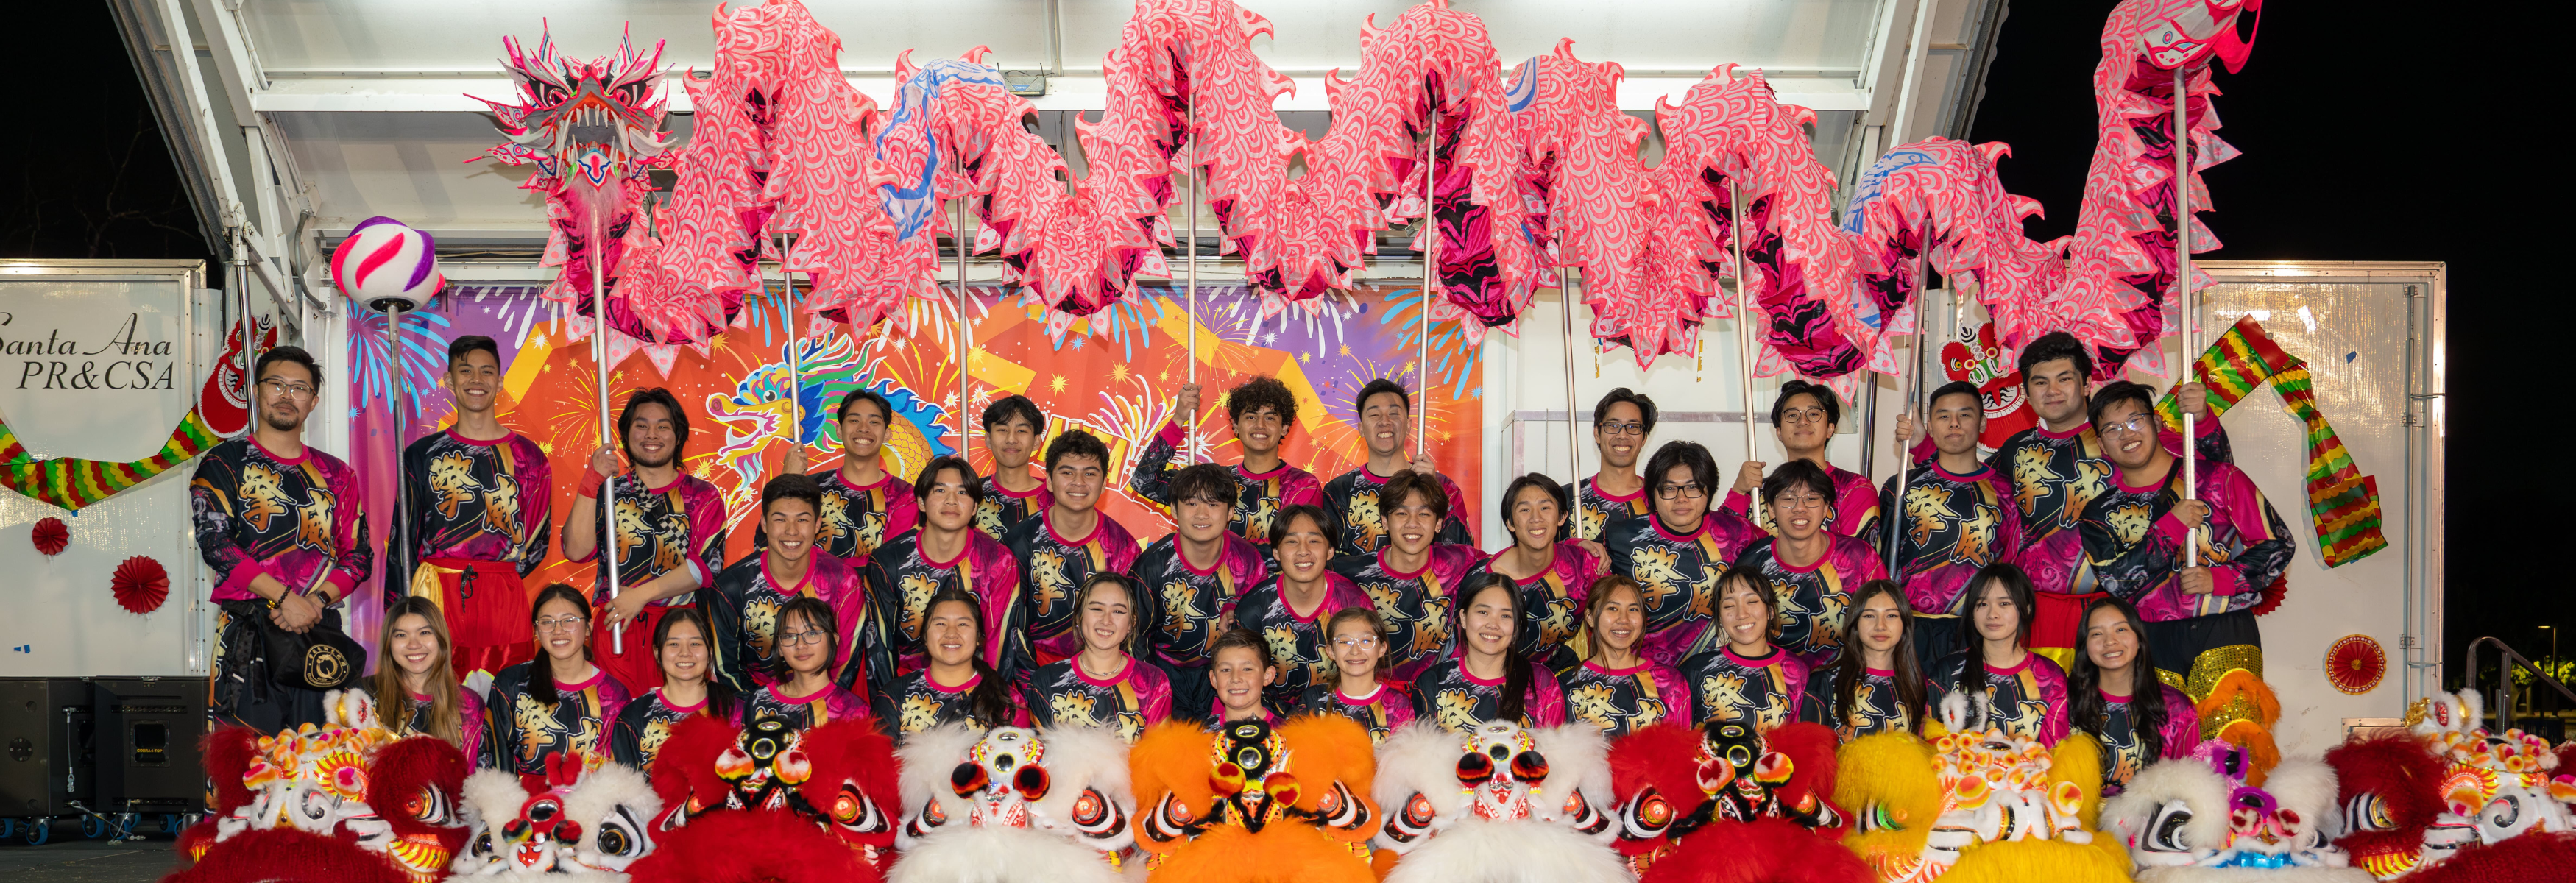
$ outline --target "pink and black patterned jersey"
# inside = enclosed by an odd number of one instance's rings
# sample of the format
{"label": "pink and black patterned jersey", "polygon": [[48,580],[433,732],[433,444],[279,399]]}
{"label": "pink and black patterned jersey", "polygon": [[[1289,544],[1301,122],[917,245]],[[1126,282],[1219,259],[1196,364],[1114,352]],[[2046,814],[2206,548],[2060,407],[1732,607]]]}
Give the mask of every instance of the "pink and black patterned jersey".
{"label": "pink and black patterned jersey", "polygon": [[1597,474],[1579,481],[1574,508],[1574,515],[1558,533],[1558,540],[1579,539],[1602,541],[1605,536],[1624,529],[1624,523],[1648,518],[1652,516],[1651,501],[1643,484],[1630,494],[1623,496],[1611,495],[1599,489]]}
{"label": "pink and black patterned jersey", "polygon": [[[1834,483],[1833,504],[1819,530],[1838,536],[1866,538],[1881,528],[1879,491],[1867,476],[1824,464]],[[1744,517],[1750,506],[1751,496],[1740,492],[1730,491],[1724,500],[1724,509]],[[1767,531],[1773,531],[1777,526],[1771,522],[1771,510],[1766,505],[1760,525]]]}
{"label": "pink and black patterned jersey", "polygon": [[1336,715],[1351,719],[1368,729],[1372,744],[1382,743],[1393,730],[1407,725],[1413,720],[1414,702],[1409,683],[1381,680],[1364,695],[1354,696],[1343,693],[1330,683],[1311,684],[1300,696],[1292,713]]}
{"label": "pink and black patterned jersey", "polygon": [[[2114,468],[2105,456],[2098,436],[2089,422],[2061,433],[2035,425],[2011,436],[1987,457],[1987,466],[2004,476],[2021,511],[2022,549],[2015,561],[2031,578],[2038,592],[2084,592],[2073,587],[2084,553],[2076,527],[2091,501],[2112,488]],[[2196,422],[2198,455],[2206,462],[2224,463],[2232,460],[2231,446],[2219,420],[2205,420]],[[2167,450],[2180,453],[2183,441],[2179,433],[2164,431],[2158,437]],[[1916,446],[1916,462],[1929,462],[1934,451],[1928,440]]]}
{"label": "pink and black patterned jersey", "polygon": [[1273,707],[1291,707],[1307,686],[1325,679],[1331,669],[1324,626],[1335,612],[1347,608],[1371,607],[1369,595],[1339,573],[1325,572],[1323,596],[1313,609],[1301,615],[1293,608],[1284,594],[1284,584],[1278,577],[1270,577],[1240,597],[1235,608],[1235,624],[1263,637],[1281,674],[1277,682],[1264,690],[1265,701]]}
{"label": "pink and black patterned jersey", "polygon": [[[1553,546],[1550,566],[1524,579],[1514,579],[1523,616],[1526,620],[1517,649],[1526,657],[1551,671],[1565,671],[1579,661],[1570,643],[1583,626],[1582,614],[1590,585],[1608,571],[1606,562],[1575,542],[1558,542]],[[1493,557],[1516,554],[1509,546]],[[1484,569],[1491,570],[1494,558],[1488,558]]]}
{"label": "pink and black patterned jersey", "polygon": [[448,429],[425,436],[406,447],[402,457],[410,515],[405,525],[410,553],[387,571],[406,583],[417,562],[445,558],[509,563],[525,578],[549,555],[552,479],[547,454],[531,439],[515,432],[491,441],[465,439]]}
{"label": "pink and black patterned jersey", "polygon": [[[2022,547],[2021,511],[2010,484],[2000,472],[1982,465],[1968,474],[1954,474],[1937,465],[1927,464],[1908,470],[1903,500],[1883,499],[1881,508],[1895,517],[1897,576],[1915,613],[1952,616],[1963,612],[1965,589],[1972,576],[1988,564],[2016,561]],[[1883,550],[1886,538],[1884,530],[1864,538]],[[1885,488],[1892,491],[1897,479],[1891,475]]]}
{"label": "pink and black patterned jersey", "polygon": [[[983,675],[970,676],[965,682],[952,687],[939,685],[924,668],[897,679],[889,689],[880,708],[883,724],[897,739],[954,721],[971,719],[973,692],[982,683]],[[1002,725],[1027,727],[1031,718],[1020,687],[1005,682],[1009,718]]]}
{"label": "pink and black patterned jersey", "polygon": [[1735,566],[1757,568],[1770,585],[1779,606],[1776,642],[1812,669],[1830,666],[1839,658],[1852,595],[1864,582],[1886,576],[1880,557],[1866,542],[1855,538],[1828,534],[1829,548],[1819,559],[1804,566],[1794,566],[1781,559],[1776,538],[1756,540],[1738,556]]}
{"label": "pink and black patterned jersey", "polygon": [[1139,627],[1151,630],[1148,639],[1154,653],[1177,669],[1203,668],[1209,661],[1208,646],[1219,632],[1224,617],[1234,609],[1241,594],[1265,579],[1263,555],[1252,543],[1231,533],[1220,534],[1220,551],[1215,562],[1203,570],[1191,565],[1180,547],[1179,534],[1169,534],[1150,545],[1131,563],[1129,574],[1147,598],[1149,610],[1138,612]]}
{"label": "pink and black patterned jersey", "polygon": [[1386,625],[1386,675],[1398,680],[1411,680],[1434,661],[1448,655],[1455,616],[1455,600],[1470,579],[1483,571],[1485,556],[1470,546],[1436,543],[1427,549],[1424,564],[1410,572],[1399,571],[1387,562],[1392,546],[1371,554],[1336,558],[1330,564],[1332,571],[1362,589]]}
{"label": "pink and black patterned jersey", "polygon": [[[459,720],[459,749],[467,762],[469,771],[489,763],[485,751],[485,720],[484,705],[481,695],[471,688],[459,688],[455,711]],[[434,697],[427,694],[409,693],[401,707],[388,710],[383,718],[397,737],[432,735],[428,727],[433,713]]]}
{"label": "pink and black patterned jersey", "polygon": [[2097,726],[2081,727],[2101,741],[2105,755],[2103,792],[2107,797],[2119,794],[2140,770],[2160,760],[2187,758],[2200,741],[2198,711],[2188,696],[2170,685],[2157,684],[2164,717],[2159,732],[2141,734],[2136,732],[2132,697],[2116,697],[2102,691],[2104,716]]}
{"label": "pink and black patterned jersey", "polygon": [[892,648],[881,598],[871,593],[862,569],[874,566],[863,558],[857,567],[827,554],[810,554],[805,575],[793,584],[786,584],[771,572],[767,552],[756,550],[720,573],[700,608],[708,612],[714,629],[715,671],[741,694],[778,682],[781,662],[774,642],[781,607],[798,596],[818,598],[833,610],[836,622],[833,681],[844,688],[859,689],[861,684],[878,684],[892,676]]}
{"label": "pink and black patterned jersey", "polygon": [[1737,514],[1716,509],[1703,518],[1698,530],[1686,535],[1666,529],[1658,516],[1637,521],[1625,532],[1612,534],[1605,543],[1612,571],[1637,581],[1644,597],[1648,635],[1640,649],[1648,659],[1672,666],[1686,656],[1714,645],[1715,587],[1724,570],[1750,543],[1768,536]]}
{"label": "pink and black patterned jersey", "polygon": [[556,755],[608,754],[611,749],[610,731],[631,696],[623,685],[604,670],[595,670],[592,677],[578,683],[555,682],[557,701],[551,706],[538,702],[528,691],[534,677],[548,677],[550,659],[541,655],[538,659],[506,667],[494,677],[485,709],[490,740],[488,766],[523,776],[542,776],[546,771],[545,758]]}
{"label": "pink and black patterned jersey", "polygon": [[1615,738],[1643,727],[1663,722],[1685,724],[1692,707],[1687,681],[1675,668],[1645,659],[1631,667],[1612,669],[1594,659],[1565,670],[1558,678],[1561,693],[1564,698],[1567,721],[1589,723],[1599,727],[1606,738]]}
{"label": "pink and black patterned jersey", "polygon": [[[1325,483],[1322,492],[1322,504],[1337,520],[1339,529],[1335,544],[1335,555],[1352,556],[1373,553],[1389,543],[1390,536],[1385,517],[1387,506],[1379,493],[1392,476],[1378,477],[1363,464]],[[1472,546],[1474,541],[1468,529],[1472,522],[1463,490],[1444,473],[1436,477],[1448,500],[1448,510],[1434,542]]]}
{"label": "pink and black patterned jersey", "polygon": [[1811,670],[1798,655],[1776,644],[1765,655],[1749,658],[1736,654],[1731,646],[1721,646],[1692,655],[1676,667],[1689,686],[1691,697],[1691,723],[1695,726],[1715,721],[1751,723],[1764,732],[1800,718],[1800,703],[1805,697]]}
{"label": "pink and black patterned jersey", "polygon": [[[1320,482],[1312,473],[1283,463],[1272,470],[1257,474],[1248,472],[1239,464],[1231,467],[1238,485],[1237,503],[1227,529],[1266,551],[1272,524],[1278,512],[1291,505],[1323,505]],[[1130,490],[1170,512],[1176,507],[1170,491],[1173,459],[1178,456],[1187,433],[1181,422],[1167,423],[1137,460],[1130,477]]]}
{"label": "pink and black patterned jersey", "polygon": [[849,690],[827,682],[822,688],[804,696],[788,695],[784,684],[773,684],[756,689],[744,700],[742,721],[746,725],[764,718],[782,720],[791,730],[802,730],[837,721],[873,719],[873,713],[866,700]]}
{"label": "pink and black patterned jersey", "polygon": [[[1463,657],[1451,656],[1425,669],[1421,679],[1413,682],[1414,718],[1431,722],[1444,731],[1464,735],[1484,723],[1502,718],[1501,703],[1507,679],[1500,677],[1489,680],[1477,677],[1465,667]],[[1532,664],[1529,684],[1524,693],[1520,726],[1542,728],[1560,726],[1566,722],[1565,699],[1555,678],[1546,669]]]}
{"label": "pink and black patterned jersey", "polygon": [[981,599],[985,630],[982,656],[988,665],[1008,680],[1031,666],[1026,627],[1015,618],[1023,608],[1018,564],[1010,552],[998,542],[969,528],[957,557],[946,561],[931,561],[921,550],[922,531],[907,532],[874,551],[870,591],[888,609],[897,674],[920,672],[927,663],[923,635],[930,601],[943,588],[960,587]]}
{"label": "pink and black patterned jersey", "polygon": [[[896,537],[914,530],[918,524],[918,504],[912,484],[887,472],[876,482],[865,486],[854,485],[837,469],[809,474],[821,487],[821,508],[815,548],[848,561],[865,558]],[[753,548],[766,548],[766,533],[756,527]]]}
{"label": "pink and black patterned jersey", "polygon": [[697,703],[685,706],[673,704],[657,688],[625,704],[617,717],[612,738],[612,757],[618,762],[639,770],[649,771],[660,749],[680,722],[707,711],[708,701],[704,696]]}
{"label": "pink and black patterned jersey", "polygon": [[[608,531],[606,506],[595,507],[595,536],[603,538],[587,556],[569,559],[577,564],[596,560],[608,543],[615,543],[621,588],[639,586],[669,572],[693,571],[700,586],[710,585],[724,567],[726,507],[720,491],[709,481],[684,473],[666,486],[647,489],[632,470],[615,478],[613,488],[617,516],[615,532]],[[653,606],[672,607],[694,603],[694,591],[653,602]],[[592,599],[595,606],[609,602],[608,583],[604,574],[598,578]]]}
{"label": "pink and black patterned jersey", "polygon": [[2205,462],[2198,467],[2198,498],[2210,506],[2209,520],[2198,533],[2200,563],[2211,570],[2214,590],[2204,595],[2185,594],[2179,574],[2186,564],[2184,546],[2191,534],[2171,514],[2172,506],[2183,497],[2183,465],[2176,461],[2162,482],[2134,488],[2114,476],[2109,490],[2090,501],[2076,532],[2082,537],[2083,557],[2072,584],[2078,592],[2107,592],[2131,602],[2147,622],[2171,621],[2247,609],[2260,602],[2264,590],[2284,575],[2297,549],[2285,523],[2247,476],[2232,465]]}
{"label": "pink and black patterned jersey", "polygon": [[[1902,704],[1897,690],[1894,670],[1864,668],[1859,683],[1855,683],[1850,706],[1838,710],[1840,665],[1814,669],[1807,683],[1807,692],[1801,703],[1799,719],[1828,726],[1835,731],[1840,742],[1884,732],[1920,732],[1915,712]],[[1922,694],[1927,706],[1941,695],[1942,689],[1926,681]]]}
{"label": "pink and black patterned jersey", "polygon": [[1041,727],[1094,727],[1113,730],[1121,740],[1132,744],[1146,728],[1164,721],[1172,714],[1173,691],[1163,670],[1130,657],[1118,673],[1106,678],[1095,678],[1080,668],[1078,657],[1040,666],[1033,672],[1025,691],[1031,718]]}
{"label": "pink and black patterned jersey", "polygon": [[360,502],[357,475],[341,460],[308,446],[300,458],[276,455],[248,439],[220,443],[202,456],[189,484],[195,542],[216,583],[210,599],[217,602],[258,599],[250,584],[256,576],[268,575],[300,595],[318,582],[330,583],[342,599],[370,576],[374,553]]}
{"label": "pink and black patterned jersey", "polygon": [[1035,656],[1035,665],[1065,659],[1083,648],[1076,629],[1079,587],[1094,573],[1126,574],[1140,551],[1138,542],[1120,523],[1097,511],[1094,526],[1084,537],[1069,537],[1058,531],[1051,518],[1045,516],[1020,522],[1000,541],[1019,565],[1023,608],[1014,618],[1028,631],[1027,640]]}
{"label": "pink and black patterned jersey", "polygon": [[1003,488],[995,477],[987,476],[982,479],[983,495],[973,520],[976,529],[997,540],[1002,539],[1011,528],[1024,521],[1037,519],[1052,503],[1052,495],[1043,480],[1026,492],[1013,492]]}
{"label": "pink and black patterned jersey", "polygon": [[2034,739],[2052,747],[2069,733],[2069,689],[2067,676],[2057,663],[2037,653],[2027,653],[2021,663],[2005,670],[1983,662],[1979,648],[1971,647],[1944,660],[1931,677],[1946,692],[1955,690],[1963,667],[1973,662],[1981,667],[1992,715],[1987,725]]}

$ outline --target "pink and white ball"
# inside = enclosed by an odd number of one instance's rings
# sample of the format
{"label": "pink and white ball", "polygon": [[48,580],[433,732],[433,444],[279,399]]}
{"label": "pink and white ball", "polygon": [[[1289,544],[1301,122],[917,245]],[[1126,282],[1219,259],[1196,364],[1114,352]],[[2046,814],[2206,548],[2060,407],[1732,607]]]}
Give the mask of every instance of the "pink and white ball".
{"label": "pink and white ball", "polygon": [[388,217],[376,216],[359,223],[334,250],[330,268],[335,285],[354,301],[383,312],[418,310],[446,284],[438,269],[432,236]]}

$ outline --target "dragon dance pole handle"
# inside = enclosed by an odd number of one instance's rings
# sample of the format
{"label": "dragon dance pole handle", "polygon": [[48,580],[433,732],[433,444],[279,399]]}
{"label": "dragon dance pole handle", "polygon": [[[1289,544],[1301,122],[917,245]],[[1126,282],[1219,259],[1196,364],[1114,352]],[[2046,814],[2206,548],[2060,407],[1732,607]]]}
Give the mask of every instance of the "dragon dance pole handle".
{"label": "dragon dance pole handle", "polygon": [[1569,443],[1569,480],[1567,484],[1567,510],[1560,514],[1573,520],[1575,538],[1580,539],[1580,522],[1575,512],[1574,500],[1581,480],[1579,432],[1577,425],[1578,404],[1574,349],[1576,341],[1574,301],[1576,290],[1573,280],[1575,271],[1569,267],[1559,267],[1564,332],[1563,360],[1566,379],[1567,411],[1567,435]]}
{"label": "dragon dance pole handle", "polygon": [[[599,415],[598,424],[599,436],[603,444],[612,437],[612,419],[610,411],[607,327],[604,303],[604,267],[605,251],[599,221],[593,220],[590,261],[592,279],[593,329],[592,333]],[[600,502],[603,523],[607,529],[598,539],[610,599],[613,603],[621,593],[615,513],[615,479],[613,475],[602,486]],[[612,655],[623,655],[623,621],[612,623]]]}
{"label": "dragon dance pole handle", "polygon": [[799,301],[793,287],[793,276],[788,264],[789,244],[786,236],[783,232],[778,235],[778,259],[781,272],[783,299],[787,308],[790,336],[788,343],[790,378],[788,394],[791,410],[789,433],[792,450],[802,445],[801,360],[801,337],[804,324]]}
{"label": "dragon dance pole handle", "polygon": [[[2180,317],[2181,355],[2175,376],[2182,382],[2190,382],[2197,359],[2197,320],[2193,288],[2190,239],[2191,210],[2189,145],[2187,122],[2188,65],[2177,65],[2173,74],[2175,219],[2177,313]],[[2184,500],[2197,500],[2196,416],[2189,412],[2183,414],[2184,436],[2183,442]],[[2186,567],[2200,567],[2199,545],[2200,527],[2194,527],[2186,541]]]}
{"label": "dragon dance pole handle", "polygon": [[1418,339],[1416,395],[1420,396],[1420,405],[1415,412],[1416,426],[1414,437],[1417,458],[1427,457],[1427,423],[1430,400],[1427,380],[1428,342],[1431,332],[1431,307],[1440,287],[1437,266],[1436,167],[1440,117],[1440,101],[1432,101],[1428,143],[1424,163],[1425,181],[1424,188],[1425,204],[1421,252],[1424,263],[1420,330]]}
{"label": "dragon dance pole handle", "polygon": [[[1754,425],[1752,336],[1754,332],[1746,294],[1749,278],[1746,267],[1742,230],[1745,219],[1743,196],[1739,185],[1731,180],[1729,184],[1730,206],[1730,241],[1736,279],[1735,304],[1739,358],[1739,377],[1744,413],[1744,434],[1747,462],[1755,458],[1756,436]],[[1764,503],[1757,492],[1749,500],[1747,513],[1754,524],[1759,525],[1764,521]],[[1711,488],[1706,491],[1714,496],[1716,489]]]}
{"label": "dragon dance pole handle", "polygon": [[[1194,99],[1186,111],[1187,129],[1189,194],[1188,238],[1184,245],[1186,266],[1186,344],[1188,364],[1188,383],[1198,383],[1199,358],[1197,344],[1196,310],[1199,291],[1198,264],[1196,251],[1199,229],[1200,185]],[[1199,437],[1199,415],[1202,408],[1194,408],[1187,416],[1188,441],[1184,444],[1184,462],[1195,466],[1196,444]],[[1195,89],[1197,82],[1194,74],[1191,81]]]}

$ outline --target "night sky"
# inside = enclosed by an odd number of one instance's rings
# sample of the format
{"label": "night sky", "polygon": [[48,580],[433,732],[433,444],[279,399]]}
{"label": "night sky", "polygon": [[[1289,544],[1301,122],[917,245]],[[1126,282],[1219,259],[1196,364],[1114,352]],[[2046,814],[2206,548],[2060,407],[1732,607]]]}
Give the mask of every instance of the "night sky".
{"label": "night sky", "polygon": [[[2567,253],[2548,240],[2564,231],[2537,197],[2566,186],[2529,157],[2554,112],[2548,104],[2505,106],[2504,97],[2546,94],[2562,72],[2542,66],[2564,53],[2540,43],[2557,29],[2414,4],[2276,1],[2267,8],[2246,70],[2218,75],[2221,134],[2244,154],[2205,173],[2219,211],[2202,216],[2227,246],[2205,257],[2224,259],[2435,260],[2449,262],[2452,312],[2449,514],[2453,553],[2446,560],[2450,672],[2457,682],[2458,649],[2472,638],[2493,634],[2537,657],[2548,650],[2543,624],[2576,625],[2556,560],[2534,550],[2565,547],[2531,488],[2560,474],[2538,450],[2555,439],[2524,435],[2503,384],[2517,377],[2542,383],[2564,369],[2540,358],[2576,310],[2535,271],[2512,269]],[[0,148],[0,257],[213,259],[112,20],[101,3],[65,3],[12,21],[43,38],[19,41],[19,126]],[[2010,142],[2015,152],[2000,169],[2009,191],[2039,199],[2053,214],[2028,223],[2037,240],[2071,233],[2094,132],[2089,81],[2107,1],[2013,2],[1970,140]],[[2525,329],[2499,347],[2476,344],[2497,320]],[[2304,522],[2293,501],[2276,501],[2289,521]],[[2366,467],[2393,481],[2398,463]],[[2488,464],[2532,474],[2480,473]]]}

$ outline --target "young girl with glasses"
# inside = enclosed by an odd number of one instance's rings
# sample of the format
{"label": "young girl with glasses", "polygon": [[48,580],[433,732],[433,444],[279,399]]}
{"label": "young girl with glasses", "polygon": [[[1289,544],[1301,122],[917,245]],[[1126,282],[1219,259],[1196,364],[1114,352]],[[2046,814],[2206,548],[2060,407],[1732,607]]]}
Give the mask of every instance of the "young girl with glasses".
{"label": "young girl with glasses", "polygon": [[1337,611],[1326,623],[1333,669],[1327,677],[1303,690],[1296,707],[1297,713],[1339,715],[1356,721],[1368,728],[1373,743],[1382,742],[1389,733],[1413,720],[1413,699],[1409,684],[1380,677],[1380,669],[1386,656],[1383,619],[1370,607],[1355,607]]}
{"label": "young girl with glasses", "polygon": [[539,591],[532,613],[538,655],[532,660],[507,667],[495,676],[485,710],[490,727],[492,766],[518,774],[525,781],[543,782],[547,757],[558,754],[594,754],[608,751],[607,735],[630,697],[624,686],[592,663],[589,642],[592,632],[592,608],[582,591],[558,582]]}

